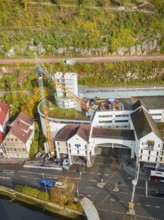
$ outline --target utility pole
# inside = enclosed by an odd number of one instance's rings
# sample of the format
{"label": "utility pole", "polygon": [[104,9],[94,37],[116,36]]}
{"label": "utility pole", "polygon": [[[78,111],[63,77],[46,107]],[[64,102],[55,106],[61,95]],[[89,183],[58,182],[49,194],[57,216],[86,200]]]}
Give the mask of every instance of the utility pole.
{"label": "utility pole", "polygon": [[133,215],[134,217],[135,213],[134,206],[135,206],[134,201],[135,192],[137,183],[138,183],[139,172],[140,168],[140,163],[138,163],[137,172],[136,177],[133,181],[132,179],[133,189],[131,199],[131,201],[129,203],[129,208],[126,214],[131,215]]}

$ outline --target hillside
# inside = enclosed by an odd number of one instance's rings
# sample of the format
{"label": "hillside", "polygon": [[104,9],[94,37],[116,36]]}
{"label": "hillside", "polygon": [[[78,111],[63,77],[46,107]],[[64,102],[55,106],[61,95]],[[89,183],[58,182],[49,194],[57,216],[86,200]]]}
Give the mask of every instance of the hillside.
{"label": "hillside", "polygon": [[56,0],[38,0],[34,1],[30,0],[0,0],[0,57],[33,57],[35,52],[43,56],[48,55],[60,56],[95,55],[123,54],[159,53],[164,51],[164,41],[162,37],[164,32],[163,23],[164,23],[162,4],[163,0],[151,0],[147,1],[139,0]]}

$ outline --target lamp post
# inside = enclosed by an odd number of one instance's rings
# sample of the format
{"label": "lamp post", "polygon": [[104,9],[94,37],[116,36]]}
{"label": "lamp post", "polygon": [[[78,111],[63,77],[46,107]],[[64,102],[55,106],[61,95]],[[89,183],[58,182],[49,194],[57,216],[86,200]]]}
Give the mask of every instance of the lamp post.
{"label": "lamp post", "polygon": [[[79,196],[79,184],[82,174],[84,167],[82,163],[80,166],[80,168],[79,177],[77,185],[77,190],[76,190],[78,198]],[[82,167],[81,168],[81,166],[82,166]]]}
{"label": "lamp post", "polygon": [[131,201],[129,203],[129,208],[126,214],[131,215],[133,215],[134,217],[135,213],[134,206],[135,206],[134,201],[134,197],[137,183],[138,183],[139,172],[140,168],[140,163],[138,163],[138,167],[136,177],[133,181],[132,179],[133,189],[131,199]]}
{"label": "lamp post", "polygon": [[[46,184],[44,184],[46,193],[47,193],[47,189]],[[44,182],[44,173],[42,173],[42,176]]]}

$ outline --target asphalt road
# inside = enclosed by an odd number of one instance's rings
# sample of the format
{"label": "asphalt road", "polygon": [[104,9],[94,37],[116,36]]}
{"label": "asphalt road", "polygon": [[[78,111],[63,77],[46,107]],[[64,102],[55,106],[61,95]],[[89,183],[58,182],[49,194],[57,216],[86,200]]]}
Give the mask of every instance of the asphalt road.
{"label": "asphalt road", "polygon": [[[96,63],[115,62],[132,61],[150,61],[154,60],[155,61],[164,60],[164,55],[148,56],[144,55],[146,56],[120,56],[102,57],[81,57],[75,58],[77,57],[71,58],[54,58],[56,57],[50,58],[42,58],[38,60],[43,63],[56,63],[60,61],[69,60],[71,60],[73,64],[77,62],[82,63]],[[23,58],[19,59],[0,59],[0,64],[7,64],[24,63],[35,63],[35,59],[30,59]]]}
{"label": "asphalt road", "polygon": [[[42,178],[42,174],[44,171],[44,178],[46,179],[55,180],[59,176],[72,177],[77,186],[79,194],[79,197],[84,196],[88,198],[93,202],[97,209],[101,220],[128,220],[137,219],[162,220],[163,218],[164,198],[156,198],[151,196],[151,192],[156,189],[160,189],[164,188],[164,185],[157,183],[150,183],[146,184],[146,181],[140,180],[139,181],[136,188],[135,199],[134,201],[135,205],[136,216],[133,217],[126,215],[128,208],[128,202],[130,202],[132,190],[132,176],[126,173],[122,166],[120,166],[119,161],[117,155],[117,150],[110,150],[110,152],[105,151],[104,155],[98,156],[96,157],[94,166],[91,168],[84,168],[77,165],[71,167],[70,171],[63,171],[40,169],[34,169],[24,168],[20,165],[14,165],[0,164],[0,184],[13,187],[17,184],[27,185],[36,187],[45,190],[44,187],[40,186],[39,182]],[[101,182],[102,178],[105,185],[103,189],[97,187],[97,183]],[[116,187],[116,183],[118,183],[119,192],[115,192],[112,190]],[[81,176],[79,171],[82,171]]]}

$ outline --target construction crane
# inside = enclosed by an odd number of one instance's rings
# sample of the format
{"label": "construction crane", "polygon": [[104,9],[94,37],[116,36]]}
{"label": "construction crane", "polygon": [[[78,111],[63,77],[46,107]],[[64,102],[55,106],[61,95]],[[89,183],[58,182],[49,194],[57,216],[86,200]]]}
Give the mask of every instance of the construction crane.
{"label": "construction crane", "polygon": [[55,147],[52,137],[49,124],[48,117],[48,112],[46,104],[46,100],[44,91],[43,80],[43,70],[39,65],[38,63],[36,66],[38,78],[39,84],[41,95],[43,109],[44,119],[46,127],[47,140],[49,149],[49,153],[51,157],[54,156],[55,156]]}
{"label": "construction crane", "polygon": [[[89,111],[92,109],[83,101],[83,100],[78,97],[73,93],[64,85],[60,82],[58,81],[60,80],[55,79],[54,76],[52,76],[43,66],[43,68],[39,66],[41,65],[42,65],[40,61],[38,60],[40,59],[37,59],[38,67],[42,70],[42,74],[43,73],[57,85],[66,92],[67,92],[67,94],[70,98],[81,106],[81,108],[85,109]],[[39,64],[40,62],[40,65]]]}

